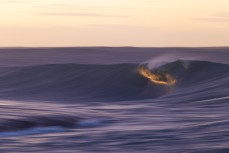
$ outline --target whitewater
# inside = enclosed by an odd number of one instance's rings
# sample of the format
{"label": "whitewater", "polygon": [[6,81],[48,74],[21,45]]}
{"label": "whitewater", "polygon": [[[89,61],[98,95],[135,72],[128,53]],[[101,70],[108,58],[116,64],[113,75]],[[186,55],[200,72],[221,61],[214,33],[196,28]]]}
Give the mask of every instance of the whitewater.
{"label": "whitewater", "polygon": [[42,152],[49,153],[89,153],[94,152],[149,153],[229,153],[229,54],[229,48],[224,47],[206,48],[166,48],[102,47],[75,47],[70,48],[0,48],[0,153],[9,153]]}

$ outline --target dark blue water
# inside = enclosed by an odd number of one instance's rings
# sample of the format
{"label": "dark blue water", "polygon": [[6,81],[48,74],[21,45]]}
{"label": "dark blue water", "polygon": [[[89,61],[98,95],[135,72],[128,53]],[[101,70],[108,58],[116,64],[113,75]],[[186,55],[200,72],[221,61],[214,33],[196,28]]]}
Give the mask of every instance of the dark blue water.
{"label": "dark blue water", "polygon": [[[185,153],[229,153],[229,67],[228,63],[229,55],[229,48],[179,49],[172,48],[160,49],[122,48],[71,48],[71,50],[62,48],[61,50],[57,49],[1,49],[0,78],[0,152],[18,153],[23,152],[71,153],[80,152],[125,152]],[[173,76],[178,82],[173,85],[161,85],[153,83],[148,79],[139,74],[138,69],[143,66],[153,71],[163,71]]]}

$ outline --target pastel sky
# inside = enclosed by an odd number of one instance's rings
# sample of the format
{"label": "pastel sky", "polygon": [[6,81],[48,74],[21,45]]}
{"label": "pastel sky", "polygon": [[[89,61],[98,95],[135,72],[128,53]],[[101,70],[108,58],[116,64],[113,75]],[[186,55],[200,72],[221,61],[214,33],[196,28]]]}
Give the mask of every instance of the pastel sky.
{"label": "pastel sky", "polygon": [[229,46],[229,0],[0,0],[0,46],[26,46],[30,47],[82,46],[130,46],[157,47],[180,46]]}

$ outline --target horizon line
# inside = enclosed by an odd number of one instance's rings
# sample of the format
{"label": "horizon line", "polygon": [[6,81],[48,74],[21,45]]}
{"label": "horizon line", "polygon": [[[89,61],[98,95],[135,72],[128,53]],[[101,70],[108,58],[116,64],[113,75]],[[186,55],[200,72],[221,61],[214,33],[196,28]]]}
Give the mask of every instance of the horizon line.
{"label": "horizon line", "polygon": [[31,48],[229,48],[229,44],[228,46],[103,46],[97,45],[99,46],[0,46],[0,49],[9,49],[13,48],[14,49]]}

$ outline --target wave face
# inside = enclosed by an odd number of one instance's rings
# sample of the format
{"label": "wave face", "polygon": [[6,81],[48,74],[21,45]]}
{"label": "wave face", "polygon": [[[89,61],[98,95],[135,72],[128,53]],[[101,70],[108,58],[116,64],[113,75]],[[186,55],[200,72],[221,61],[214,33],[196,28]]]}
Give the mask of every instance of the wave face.
{"label": "wave face", "polygon": [[69,100],[88,101],[98,101],[111,100],[113,101],[131,99],[135,98],[140,98],[143,96],[137,96],[142,92],[147,92],[147,80],[140,77],[136,71],[138,65],[132,64],[104,65],[89,65],[67,64],[51,65],[34,66],[15,68],[7,68],[2,71],[0,78],[0,97],[9,97],[18,99],[36,99],[57,100],[54,98],[61,99]]}
{"label": "wave face", "polygon": [[[129,62],[125,63],[114,60],[116,63],[96,64],[85,61],[86,64],[70,63],[32,65],[8,66],[0,67],[0,152],[70,152],[128,152],[149,152],[172,153],[182,152],[193,153],[211,152],[215,153],[228,152],[229,148],[228,134],[229,120],[228,110],[229,106],[229,65],[225,62],[229,57],[227,51],[220,52],[226,57],[214,56],[219,54],[211,51],[206,53],[202,52],[201,56],[207,55],[212,56],[205,59],[185,58],[185,54],[196,57],[200,54],[187,52],[179,56],[179,51],[171,57],[162,54],[160,59],[160,52],[156,53],[151,60],[133,63]],[[129,51],[125,54],[118,56],[122,60],[131,61]],[[108,56],[107,52],[102,49],[101,55]],[[89,53],[79,52],[89,58]],[[143,52],[148,56],[152,53]],[[98,62],[98,59],[93,59]]]}

